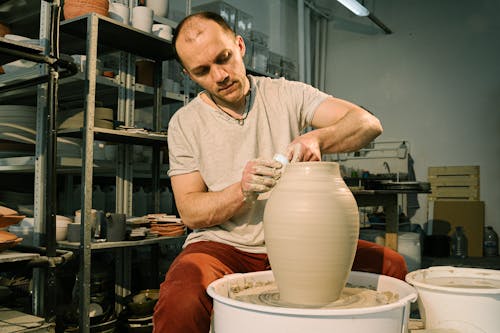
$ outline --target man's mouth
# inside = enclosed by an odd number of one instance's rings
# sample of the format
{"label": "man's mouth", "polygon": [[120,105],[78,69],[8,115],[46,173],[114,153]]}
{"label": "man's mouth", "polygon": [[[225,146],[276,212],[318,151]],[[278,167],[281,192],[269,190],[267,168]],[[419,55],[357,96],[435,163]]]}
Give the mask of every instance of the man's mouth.
{"label": "man's mouth", "polygon": [[231,89],[234,85],[234,82],[222,88],[219,88],[219,92],[222,93],[224,93]]}

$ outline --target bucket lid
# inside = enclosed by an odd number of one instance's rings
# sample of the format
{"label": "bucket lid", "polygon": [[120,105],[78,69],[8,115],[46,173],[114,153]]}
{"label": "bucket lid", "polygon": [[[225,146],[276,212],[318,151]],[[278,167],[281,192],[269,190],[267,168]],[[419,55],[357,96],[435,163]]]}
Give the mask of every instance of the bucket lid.
{"label": "bucket lid", "polygon": [[468,268],[448,266],[436,266],[414,271],[407,274],[405,280],[417,288],[453,293],[472,294],[500,294],[500,271],[489,269]]}

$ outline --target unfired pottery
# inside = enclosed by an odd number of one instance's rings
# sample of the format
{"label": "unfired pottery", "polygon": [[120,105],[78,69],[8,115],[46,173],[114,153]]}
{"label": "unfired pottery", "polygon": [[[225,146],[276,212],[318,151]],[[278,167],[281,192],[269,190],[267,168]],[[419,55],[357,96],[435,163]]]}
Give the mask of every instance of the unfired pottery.
{"label": "unfired pottery", "polygon": [[338,163],[330,162],[300,162],[287,165],[279,182],[273,190],[267,203],[264,214],[264,225],[265,239],[270,262],[279,290],[281,299],[289,303],[312,306],[319,306],[330,303],[338,299],[344,287],[353,264],[359,232],[359,222],[358,209],[355,199],[341,177]]}

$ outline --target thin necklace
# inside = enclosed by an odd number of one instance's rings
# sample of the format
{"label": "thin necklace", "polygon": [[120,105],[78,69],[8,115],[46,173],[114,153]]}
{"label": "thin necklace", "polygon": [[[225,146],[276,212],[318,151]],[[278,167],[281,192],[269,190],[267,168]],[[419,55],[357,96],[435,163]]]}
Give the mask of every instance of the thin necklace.
{"label": "thin necklace", "polygon": [[250,104],[251,102],[252,90],[250,86],[249,92],[245,97],[245,103],[246,109],[244,113],[242,118],[237,119],[231,116],[218,105],[211,94],[207,91],[208,95],[217,108],[222,112],[229,115],[231,118],[235,119],[240,126],[243,126],[245,121],[248,116],[250,109]]}

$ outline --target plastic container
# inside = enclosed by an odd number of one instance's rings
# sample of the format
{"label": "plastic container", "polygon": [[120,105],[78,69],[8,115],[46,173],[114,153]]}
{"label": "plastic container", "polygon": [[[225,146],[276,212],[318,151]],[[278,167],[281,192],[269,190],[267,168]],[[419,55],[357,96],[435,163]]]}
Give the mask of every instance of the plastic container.
{"label": "plastic container", "polygon": [[399,294],[399,301],[384,305],[357,309],[315,309],[274,307],[247,303],[228,298],[230,286],[251,281],[256,283],[274,281],[272,270],[252,273],[228,275],[211,283],[206,290],[214,300],[213,327],[216,333],[255,333],[273,333],[277,332],[298,333],[308,332],[321,333],[341,332],[346,333],[371,332],[407,332],[410,304],[416,300],[417,292],[413,287],[403,281],[391,277],[361,272],[351,272],[349,277],[348,282],[358,286],[370,286],[381,292],[386,291]]}
{"label": "plastic container", "polygon": [[251,39],[251,33],[253,29],[253,17],[247,13],[240,10],[237,10],[236,14],[235,29],[234,29],[236,34],[241,36],[247,39]]}
{"label": "plastic container", "polygon": [[454,233],[452,234],[451,239],[451,256],[453,257],[466,258],[468,255],[468,240],[465,234],[464,230],[462,226],[457,226]]}
{"label": "plastic container", "polygon": [[222,1],[216,1],[197,6],[192,8],[192,13],[204,11],[209,11],[214,12],[220,15],[227,22],[230,27],[234,30],[236,26],[236,22],[237,10],[236,8]]}
{"label": "plastic container", "polygon": [[266,72],[268,63],[269,51],[267,47],[257,44],[253,43],[251,67],[255,70],[262,72]]}
{"label": "plastic container", "polygon": [[483,256],[487,257],[498,256],[498,236],[494,229],[490,226],[486,226],[484,230],[483,243]]}
{"label": "plastic container", "polygon": [[448,266],[438,266],[409,273],[406,277],[406,281],[417,288],[419,310],[427,330],[439,331],[447,329],[462,333],[500,333],[500,270],[468,268],[460,268]]}
{"label": "plastic container", "polygon": [[421,268],[421,251],[420,234],[412,232],[400,232],[398,236],[398,251],[404,257],[408,267],[408,271],[413,271],[417,270]]}
{"label": "plastic container", "polygon": [[268,65],[267,72],[275,76],[280,76],[282,71],[281,62],[281,55],[278,54],[273,52],[269,51]]}

